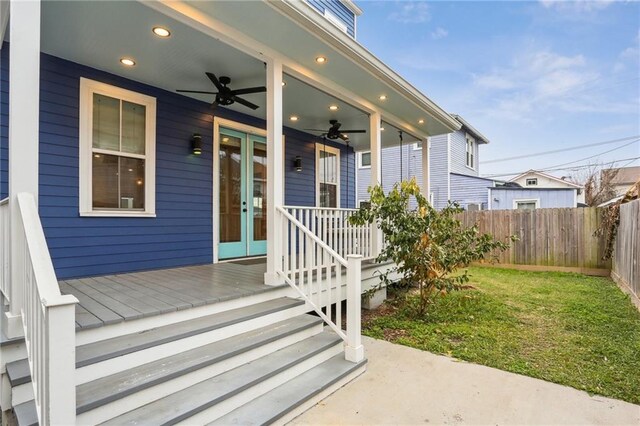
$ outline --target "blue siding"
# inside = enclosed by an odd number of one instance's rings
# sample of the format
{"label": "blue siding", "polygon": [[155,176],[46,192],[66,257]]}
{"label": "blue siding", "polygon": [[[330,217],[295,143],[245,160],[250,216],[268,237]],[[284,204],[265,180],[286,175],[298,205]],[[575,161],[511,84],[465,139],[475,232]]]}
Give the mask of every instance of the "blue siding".
{"label": "blue siding", "polygon": [[513,200],[536,199],[540,199],[539,208],[569,208],[576,207],[575,200],[575,189],[528,189],[524,188],[520,189],[506,189],[498,187],[491,188],[489,196],[491,199],[491,209],[496,210],[513,209]]}
{"label": "blue siding", "polygon": [[340,21],[346,25],[347,29],[347,34],[355,38],[355,20],[356,18],[352,11],[339,0],[307,0],[309,4],[319,11],[322,15],[326,9],[327,10],[337,17]]}
{"label": "blue siding", "polygon": [[5,43],[0,51],[0,199],[6,198],[8,194],[8,117],[9,95],[8,91],[9,69],[9,54],[8,45]]}
{"label": "blue siding", "polygon": [[449,198],[449,187],[450,183],[448,162],[449,160],[448,152],[449,148],[448,143],[448,134],[429,137],[431,146],[430,157],[430,172],[431,186],[430,190],[433,195],[433,206],[439,210],[446,206]]}
{"label": "blue siding", "polygon": [[461,207],[466,209],[469,203],[481,204],[483,210],[488,209],[488,187],[493,186],[493,180],[482,178],[451,173],[450,175],[451,189],[451,200],[459,203]]}
{"label": "blue siding", "polygon": [[457,131],[450,134],[451,164],[450,172],[473,176],[479,176],[478,170],[479,158],[478,154],[479,148],[478,144],[476,142],[476,156],[475,161],[476,165],[475,170],[466,166],[466,133],[462,131]]}
{"label": "blue siding", "polygon": [[[209,104],[44,54],[41,58],[40,172],[40,214],[58,278],[67,278],[207,263],[213,259],[212,224],[212,174],[213,116]],[[78,179],[78,150],[79,82],[81,76],[155,97],[157,101],[156,162],[156,218],[108,218],[79,216]],[[315,140],[312,135],[285,128],[285,197],[288,204],[313,205],[315,201]],[[343,205],[347,207],[346,192],[355,190],[353,172],[350,180],[345,169],[354,156],[341,145],[343,174],[342,191]],[[265,127],[265,121],[219,107],[217,114],[222,117],[261,128]],[[191,156],[188,142],[192,134],[198,132],[203,136],[203,155]],[[312,153],[302,173],[293,172],[293,158],[297,155],[307,157]],[[3,55],[9,50],[5,44]]]}

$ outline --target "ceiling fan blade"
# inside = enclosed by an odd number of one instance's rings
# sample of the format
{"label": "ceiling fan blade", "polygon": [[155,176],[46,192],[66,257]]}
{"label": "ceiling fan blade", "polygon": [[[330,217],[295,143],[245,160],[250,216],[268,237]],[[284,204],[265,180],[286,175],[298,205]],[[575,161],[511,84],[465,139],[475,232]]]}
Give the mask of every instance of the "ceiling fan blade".
{"label": "ceiling fan blade", "polygon": [[176,89],[176,92],[183,93],[191,93],[208,94],[217,94],[217,92],[202,91],[190,90]]}
{"label": "ceiling fan blade", "polygon": [[258,109],[260,107],[244,99],[237,96],[232,96],[232,98],[234,101],[239,103],[254,110]]}
{"label": "ceiling fan blade", "polygon": [[342,130],[339,132],[344,133],[366,133],[366,130]]}
{"label": "ceiling fan blade", "polygon": [[262,86],[258,87],[254,87],[239,89],[233,90],[229,93],[232,95],[241,95],[246,94],[259,93],[266,92],[266,87]]}
{"label": "ceiling fan blade", "polygon": [[214,74],[209,72],[206,72],[207,77],[208,77],[219,91],[222,91],[222,87],[223,87]]}
{"label": "ceiling fan blade", "polygon": [[326,133],[326,130],[324,129],[312,129],[306,128],[303,130],[308,131],[319,132]]}

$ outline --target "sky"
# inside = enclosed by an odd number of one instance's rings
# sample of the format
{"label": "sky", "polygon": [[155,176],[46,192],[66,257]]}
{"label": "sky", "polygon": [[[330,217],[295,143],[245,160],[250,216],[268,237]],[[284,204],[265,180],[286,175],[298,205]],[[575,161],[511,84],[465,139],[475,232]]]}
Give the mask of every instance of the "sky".
{"label": "sky", "polygon": [[[480,174],[485,175],[500,175],[500,180],[530,169],[550,169],[551,174],[581,180],[591,164],[623,166],[640,165],[640,149],[640,2],[618,1],[503,1],[499,2],[441,1],[370,1],[358,0],[357,4],[364,10],[357,23],[357,40],[388,65],[448,112],[459,114],[489,139],[491,144],[480,147]],[[575,147],[580,149],[537,156],[532,154]],[[588,147],[583,146],[624,139],[624,140]],[[522,157],[514,160],[498,161],[510,157]]]}

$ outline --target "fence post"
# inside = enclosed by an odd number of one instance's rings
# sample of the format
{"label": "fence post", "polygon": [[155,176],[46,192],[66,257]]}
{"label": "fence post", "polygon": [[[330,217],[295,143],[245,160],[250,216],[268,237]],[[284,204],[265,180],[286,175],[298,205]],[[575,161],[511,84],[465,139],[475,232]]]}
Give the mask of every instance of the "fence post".
{"label": "fence post", "polygon": [[49,374],[45,391],[47,402],[46,406],[48,410],[43,416],[44,424],[69,425],[75,424],[76,418],[75,350],[75,310],[76,298],[72,296],[61,296],[57,301],[56,305],[46,307],[47,315],[46,327],[48,337],[46,367]]}
{"label": "fence post", "polygon": [[347,345],[345,349],[345,359],[352,362],[361,362],[364,358],[364,350],[361,341],[361,267],[362,255],[347,255]]}

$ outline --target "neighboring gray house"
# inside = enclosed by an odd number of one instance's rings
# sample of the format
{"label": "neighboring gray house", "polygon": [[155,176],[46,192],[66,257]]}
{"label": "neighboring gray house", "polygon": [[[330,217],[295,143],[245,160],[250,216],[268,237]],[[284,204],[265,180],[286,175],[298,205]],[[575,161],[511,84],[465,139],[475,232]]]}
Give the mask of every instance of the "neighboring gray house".
{"label": "neighboring gray house", "polygon": [[530,170],[513,178],[504,185],[495,185],[488,188],[490,210],[552,208],[572,208],[584,203],[584,191],[581,185],[535,170]]}
{"label": "neighboring gray house", "polygon": [[[493,180],[479,177],[479,146],[490,141],[460,116],[451,114],[462,125],[461,129],[452,133],[429,137],[430,161],[430,202],[437,209],[443,209],[449,200],[458,202],[465,209],[488,209],[488,196],[487,187],[495,185]],[[416,177],[418,183],[422,183],[421,152],[422,146],[418,144],[406,144],[399,146],[383,148],[382,163],[382,184],[384,189],[390,189],[394,183]],[[357,155],[357,204],[370,199],[367,191],[370,181],[370,152],[361,150]]]}

